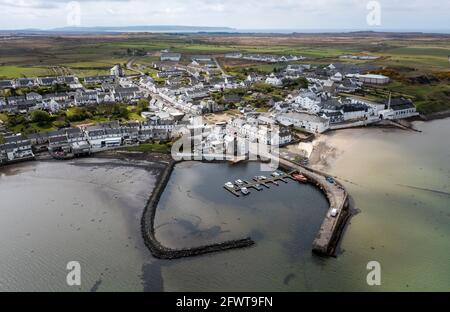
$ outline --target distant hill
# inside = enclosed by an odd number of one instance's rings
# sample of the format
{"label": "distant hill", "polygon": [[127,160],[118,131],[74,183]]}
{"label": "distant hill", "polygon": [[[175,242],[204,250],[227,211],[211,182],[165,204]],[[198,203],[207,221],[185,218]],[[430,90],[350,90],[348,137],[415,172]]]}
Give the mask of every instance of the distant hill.
{"label": "distant hill", "polygon": [[170,25],[153,25],[151,26],[126,26],[122,27],[116,26],[109,27],[105,26],[93,27],[67,27],[51,29],[45,31],[50,32],[57,32],[80,33],[95,33],[128,32],[194,32],[232,32],[236,30],[228,27],[184,26]]}

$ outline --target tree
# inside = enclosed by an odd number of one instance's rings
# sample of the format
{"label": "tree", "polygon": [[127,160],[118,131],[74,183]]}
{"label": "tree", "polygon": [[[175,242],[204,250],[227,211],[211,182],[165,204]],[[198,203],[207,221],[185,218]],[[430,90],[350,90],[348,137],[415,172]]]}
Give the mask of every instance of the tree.
{"label": "tree", "polygon": [[145,112],[149,111],[149,101],[145,99],[141,99],[137,102],[137,106],[139,114],[143,112]]}
{"label": "tree", "polygon": [[35,110],[37,111],[33,111],[31,115],[31,121],[39,124],[40,125],[45,125],[51,122],[52,120],[52,116],[51,118],[50,114],[45,111],[39,110]]}
{"label": "tree", "polygon": [[76,122],[83,121],[90,118],[91,115],[90,114],[86,109],[78,107],[74,107],[76,108],[73,108],[67,118],[70,122]]}

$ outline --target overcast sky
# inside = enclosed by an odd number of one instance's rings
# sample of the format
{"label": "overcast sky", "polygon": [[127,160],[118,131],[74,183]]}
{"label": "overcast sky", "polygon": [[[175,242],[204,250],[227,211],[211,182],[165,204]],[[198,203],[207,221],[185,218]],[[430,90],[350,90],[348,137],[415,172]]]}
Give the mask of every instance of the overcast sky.
{"label": "overcast sky", "polygon": [[[225,26],[242,29],[357,29],[364,30],[368,29],[435,30],[450,30],[450,0],[380,0],[381,8],[381,26],[369,26],[367,20],[369,0],[155,0],[107,0],[101,1],[79,0],[80,14],[80,26],[106,26],[161,25],[220,26]],[[69,10],[68,1],[64,0],[0,0],[0,29],[49,28],[70,26],[67,21],[69,12],[75,13]],[[69,24],[78,19],[71,17]]]}

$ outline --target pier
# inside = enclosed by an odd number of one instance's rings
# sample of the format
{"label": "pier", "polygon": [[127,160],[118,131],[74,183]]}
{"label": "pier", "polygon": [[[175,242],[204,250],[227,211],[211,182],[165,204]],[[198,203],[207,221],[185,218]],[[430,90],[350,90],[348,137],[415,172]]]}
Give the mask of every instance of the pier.
{"label": "pier", "polygon": [[[348,194],[344,187],[337,181],[330,183],[327,179],[327,175],[324,173],[307,167],[303,167],[288,160],[281,158],[279,159],[280,167],[286,170],[295,170],[307,177],[310,182],[315,184],[326,196],[330,205],[320,229],[313,243],[312,249],[315,254],[327,256],[334,256],[345,226],[350,216],[349,207],[349,201]],[[333,211],[337,212],[333,217]]]}

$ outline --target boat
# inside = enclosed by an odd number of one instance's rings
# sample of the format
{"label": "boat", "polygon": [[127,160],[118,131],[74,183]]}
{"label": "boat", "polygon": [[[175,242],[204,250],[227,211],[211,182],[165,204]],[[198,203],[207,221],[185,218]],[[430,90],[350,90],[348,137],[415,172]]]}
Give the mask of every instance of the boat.
{"label": "boat", "polygon": [[267,180],[267,177],[265,176],[260,176],[260,179],[263,180]]}
{"label": "boat", "polygon": [[273,175],[271,176],[275,177],[279,177],[281,175],[277,172],[275,172],[271,174]]}
{"label": "boat", "polygon": [[227,182],[226,184],[225,182],[225,187],[232,188],[234,188],[234,184],[231,182]]}
{"label": "boat", "polygon": [[308,181],[308,180],[303,174],[295,173],[292,176],[295,180],[301,183],[307,183]]}
{"label": "boat", "polygon": [[259,191],[262,191],[263,189],[261,185],[260,184],[256,184],[254,187]]}
{"label": "boat", "polygon": [[234,182],[238,185],[242,185],[245,183],[241,180],[239,179]]}
{"label": "boat", "polygon": [[244,186],[241,190],[241,193],[244,195],[246,195],[250,194],[249,190],[245,187]]}

